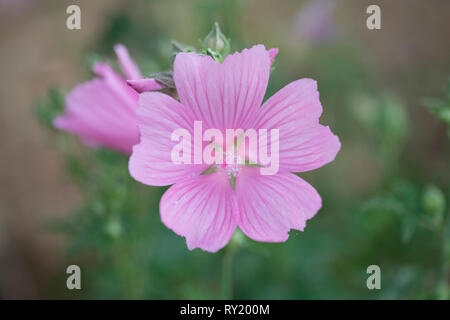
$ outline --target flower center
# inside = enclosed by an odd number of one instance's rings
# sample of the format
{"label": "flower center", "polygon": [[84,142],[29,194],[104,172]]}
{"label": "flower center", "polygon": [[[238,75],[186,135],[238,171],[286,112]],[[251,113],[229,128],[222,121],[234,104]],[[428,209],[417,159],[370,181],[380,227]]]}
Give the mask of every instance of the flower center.
{"label": "flower center", "polygon": [[235,189],[236,179],[242,170],[243,167],[259,167],[259,164],[254,164],[247,159],[242,156],[238,151],[238,146],[240,142],[239,138],[232,147],[234,152],[224,151],[224,148],[218,146],[211,142],[215,149],[223,155],[224,163],[218,164],[213,164],[200,174],[210,174],[220,170],[226,174],[233,189]]}
{"label": "flower center", "polygon": [[233,164],[229,165],[226,164],[222,166],[224,167],[222,168],[227,175],[229,177],[234,176],[234,177],[238,176],[238,175],[242,168],[242,165],[237,164]]}
{"label": "flower center", "polygon": [[236,153],[232,154],[225,152],[225,159],[227,160],[226,163],[221,165],[221,169],[231,178],[231,176],[237,177],[236,176],[238,175],[242,168],[245,164],[245,159],[243,159],[240,155]]}

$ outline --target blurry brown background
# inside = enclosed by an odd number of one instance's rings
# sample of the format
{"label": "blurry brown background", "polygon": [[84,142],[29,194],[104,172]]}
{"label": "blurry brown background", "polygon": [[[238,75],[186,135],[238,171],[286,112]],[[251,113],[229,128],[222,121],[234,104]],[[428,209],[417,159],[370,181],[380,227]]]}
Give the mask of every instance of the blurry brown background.
{"label": "blurry brown background", "polygon": [[[49,141],[48,135],[39,125],[32,112],[32,102],[45,95],[47,88],[55,83],[68,89],[85,79],[85,71],[80,67],[84,53],[105,26],[105,22],[110,14],[127,6],[123,1],[108,0],[82,1],[12,1],[1,0],[0,11],[0,206],[0,298],[39,298],[47,282],[56,273],[65,274],[65,267],[60,265],[63,240],[45,231],[43,225],[45,219],[70,212],[81,200],[80,194],[65,174],[61,159]],[[423,118],[427,128],[413,128],[413,133],[432,155],[443,141],[435,141],[436,133],[446,129],[417,104],[421,96],[442,96],[442,86],[450,72],[450,1],[444,0],[427,1],[423,0],[369,1],[350,0],[339,2],[337,21],[348,37],[356,38],[368,59],[383,80],[383,86],[399,91],[407,103],[412,118]],[[277,46],[277,37],[289,37],[290,26],[301,1],[257,1],[245,1],[244,24],[245,36],[255,43],[264,42],[268,34],[273,46]],[[194,26],[192,34],[186,34],[182,24],[195,22],[182,20],[183,7],[191,1],[156,1],[153,8],[162,13],[156,22],[174,38],[186,42],[196,38]],[[382,30],[370,31],[365,28],[366,8],[373,2],[382,7]],[[79,4],[82,12],[82,29],[70,31],[65,28],[66,15],[65,10],[69,4]],[[411,146],[411,156],[417,158],[417,166],[446,166],[441,162],[431,163],[420,154],[414,154],[414,146]],[[139,11],[136,4],[132,10]]]}

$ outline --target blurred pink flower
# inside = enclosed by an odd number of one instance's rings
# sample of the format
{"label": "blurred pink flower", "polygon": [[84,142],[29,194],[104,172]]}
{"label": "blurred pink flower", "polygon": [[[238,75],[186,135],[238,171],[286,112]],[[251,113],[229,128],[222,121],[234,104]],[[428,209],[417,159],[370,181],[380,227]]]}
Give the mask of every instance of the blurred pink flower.
{"label": "blurred pink flower", "polygon": [[147,78],[143,79],[139,79],[127,80],[127,84],[133,88],[135,90],[140,93],[145,92],[158,90],[164,88],[164,85],[152,78]]}
{"label": "blurred pink flower", "polygon": [[[163,93],[149,92],[141,94],[137,113],[141,139],[140,143],[134,146],[129,165],[131,175],[143,184],[161,186],[175,184],[164,193],[160,203],[160,211],[162,222],[176,233],[185,237],[190,250],[198,247],[204,250],[214,252],[225,246],[238,226],[248,237],[257,241],[280,242],[287,240],[289,229],[303,230],[306,221],[314,216],[321,206],[321,199],[314,187],[290,172],[302,172],[316,169],[333,160],[340,148],[340,142],[328,127],[319,124],[319,118],[322,112],[316,82],[310,79],[297,80],[286,86],[261,105],[267,87],[272,60],[277,50],[267,51],[262,44],[227,57],[222,64],[205,55],[201,56],[194,53],[178,53],[174,63],[174,78],[180,102]],[[171,161],[171,151],[177,143],[171,140],[171,133],[178,128],[184,128],[193,135],[193,122],[201,119],[204,128],[216,128],[220,130],[241,128],[245,130],[251,128],[279,129],[279,172],[274,175],[261,175],[258,168],[243,165],[235,166],[223,165],[206,174],[207,164],[176,164]],[[234,187],[230,181],[230,173],[235,177]]]}
{"label": "blurred pink flower", "polygon": [[[115,46],[115,50],[124,78],[113,70],[108,64],[101,62],[94,65],[93,70],[99,77],[81,84],[74,88],[67,96],[65,113],[54,120],[54,126],[59,129],[70,132],[80,137],[85,144],[92,146],[99,146],[109,148],[125,154],[131,154],[132,146],[139,142],[139,133],[136,123],[136,110],[138,106],[138,93],[127,84],[126,79],[136,81],[143,79],[141,73],[124,46],[119,44]],[[149,89],[155,90],[160,89],[161,85],[157,83]]]}
{"label": "blurred pink flower", "polygon": [[302,41],[306,41],[313,45],[330,42],[334,40],[338,34],[336,22],[334,16],[338,0],[309,0],[306,4],[302,6],[294,22],[294,32],[299,36]]}
{"label": "blurred pink flower", "polygon": [[26,13],[27,10],[33,5],[35,1],[31,0],[0,0],[0,15],[9,15],[9,16],[13,15],[13,16]]}

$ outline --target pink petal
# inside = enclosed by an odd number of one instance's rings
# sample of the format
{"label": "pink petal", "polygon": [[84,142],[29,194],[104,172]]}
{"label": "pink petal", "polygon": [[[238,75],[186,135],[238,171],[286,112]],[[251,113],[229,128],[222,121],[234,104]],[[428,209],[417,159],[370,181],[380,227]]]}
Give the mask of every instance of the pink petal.
{"label": "pink petal", "polygon": [[159,90],[165,88],[165,86],[161,83],[152,78],[144,78],[146,79],[131,80],[127,80],[127,84],[130,86],[139,93]]}
{"label": "pink petal", "polygon": [[279,51],[278,48],[272,48],[268,50],[268,52],[271,64],[272,64]]}
{"label": "pink petal", "polygon": [[194,53],[179,53],[176,57],[174,64],[174,79],[181,102],[190,107],[196,120],[203,120],[205,128],[214,128],[223,130],[227,128],[244,128],[249,120],[258,109],[266,92],[270,69],[270,60],[269,55],[264,46],[258,45],[240,52],[227,56],[222,64],[218,63],[208,56],[201,56]]}
{"label": "pink petal", "polygon": [[120,44],[116,44],[118,45],[115,45],[114,49],[118,58],[120,66],[127,80],[128,79],[140,79],[143,77],[142,76],[138,67],[135,63],[131,58],[126,47]]}
{"label": "pink petal", "polygon": [[340,143],[338,137],[331,132],[328,126],[319,125],[319,118],[322,112],[322,107],[319,98],[319,93],[317,90],[317,84],[314,80],[308,79],[302,79],[293,82],[284,87],[264,103],[259,112],[253,125],[254,128],[275,129],[279,129],[279,165],[280,171],[295,172],[300,172],[312,170],[320,167],[332,161],[335,157],[340,148]]}
{"label": "pink petal", "polygon": [[197,177],[187,178],[177,183],[167,190],[163,196],[160,203],[160,211],[162,222],[169,228],[179,235],[186,237],[187,245],[189,249],[200,248],[207,251],[214,252],[218,251],[227,244],[234,232],[237,224],[238,217],[236,204],[233,198],[233,191],[226,175],[222,172],[218,172],[212,174],[202,175]]}
{"label": "pink petal", "polygon": [[274,175],[260,175],[257,168],[246,168],[239,176],[236,182],[236,194],[239,211],[239,227],[247,236],[256,241],[277,242],[282,242],[288,239],[288,233],[290,229],[303,230],[306,224],[306,220],[312,218],[321,207],[321,198],[315,189],[305,181],[293,174],[285,173]]}
{"label": "pink petal", "polygon": [[130,110],[134,112],[137,106],[138,94],[137,92],[128,86],[124,79],[107,64],[100,62],[94,65],[93,70],[104,82],[106,84],[110,87],[111,91],[117,97],[118,101],[122,101],[125,107],[132,106]]}
{"label": "pink petal", "polygon": [[55,127],[72,133],[80,136],[82,140],[90,145],[104,146],[126,154],[131,154],[132,146],[139,141],[139,133],[136,124],[134,110],[137,106],[137,99],[134,100],[129,97],[124,100],[120,97],[127,96],[127,92],[118,92],[114,90],[105,82],[99,79],[95,79],[77,86],[77,87],[70,92],[66,98],[66,107],[65,114],[56,118],[53,123]]}
{"label": "pink petal", "polygon": [[140,95],[139,102],[139,107],[137,113],[138,122],[141,139],[140,143],[133,148],[133,153],[130,159],[129,166],[130,174],[137,180],[148,185],[160,186],[173,184],[181,179],[192,176],[196,176],[206,169],[205,165],[183,164],[177,164],[171,161],[171,153],[174,147],[179,142],[171,140],[171,135],[173,131],[180,128],[188,130],[191,135],[191,140],[193,145],[193,130],[194,120],[189,109],[169,96],[158,92],[147,92]]}

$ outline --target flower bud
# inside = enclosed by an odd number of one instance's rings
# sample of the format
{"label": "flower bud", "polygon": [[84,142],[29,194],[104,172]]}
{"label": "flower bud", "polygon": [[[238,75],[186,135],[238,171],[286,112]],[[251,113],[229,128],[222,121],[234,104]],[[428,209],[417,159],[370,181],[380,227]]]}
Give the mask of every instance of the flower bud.
{"label": "flower bud", "polygon": [[221,32],[218,22],[214,23],[214,24],[212,29],[202,42],[203,47],[202,49],[206,52],[213,52],[219,54],[223,58],[229,53],[230,49],[230,40]]}

